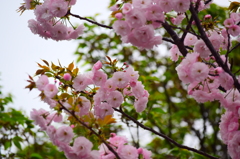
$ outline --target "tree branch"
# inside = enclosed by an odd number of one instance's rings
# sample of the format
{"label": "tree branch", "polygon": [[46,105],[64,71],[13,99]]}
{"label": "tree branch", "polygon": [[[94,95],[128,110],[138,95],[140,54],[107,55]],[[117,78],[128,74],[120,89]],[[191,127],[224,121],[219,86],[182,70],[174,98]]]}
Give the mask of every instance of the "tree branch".
{"label": "tree branch", "polygon": [[236,77],[232,73],[228,67],[228,66],[224,64],[223,60],[221,59],[220,55],[214,48],[212,44],[208,38],[206,34],[201,25],[200,21],[196,12],[192,4],[191,4],[189,9],[192,14],[193,18],[194,18],[195,22],[200,34],[202,39],[205,43],[207,47],[208,47],[212,54],[215,58],[215,59],[219,66],[223,68],[223,70],[227,73],[232,77],[234,82],[234,86],[236,87],[239,92],[240,92],[240,85]]}
{"label": "tree branch", "polygon": [[159,21],[155,21],[161,23],[162,25],[172,38],[174,42],[178,47],[180,52],[181,52],[184,57],[186,56],[188,52],[185,47],[183,43],[176,33],[172,28],[165,20],[165,22]]}
{"label": "tree branch", "polygon": [[79,119],[77,116],[65,107],[64,107],[60,101],[57,102],[61,105],[61,108],[66,111],[70,114],[81,124],[88,129],[100,139],[108,148],[116,157],[117,159],[121,159],[120,158],[116,152],[103,138],[96,132],[90,127]]}
{"label": "tree branch", "polygon": [[172,139],[170,138],[166,135],[158,132],[151,128],[145,126],[141,123],[139,122],[135,119],[124,112],[122,110],[112,107],[114,110],[120,113],[126,117],[131,120],[136,124],[142,128],[151,132],[165,139],[176,146],[180,148],[188,150],[202,155],[207,157],[211,159],[219,159],[219,158],[212,156],[206,153],[195,149],[187,146],[182,145],[176,142]]}
{"label": "tree branch", "polygon": [[95,24],[104,28],[111,29],[113,28],[110,26],[106,26],[108,25],[101,24],[97,22],[87,18],[79,16],[80,15],[72,14],[70,11],[70,9],[67,14],[68,15],[70,15],[81,20],[84,20],[89,22],[93,24]]}

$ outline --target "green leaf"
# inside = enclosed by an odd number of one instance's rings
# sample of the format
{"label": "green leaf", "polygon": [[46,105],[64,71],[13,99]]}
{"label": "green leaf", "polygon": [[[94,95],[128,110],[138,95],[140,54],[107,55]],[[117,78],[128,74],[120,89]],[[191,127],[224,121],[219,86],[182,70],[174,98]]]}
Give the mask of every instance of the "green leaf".
{"label": "green leaf", "polygon": [[162,114],[166,114],[166,112],[162,110],[162,109],[158,107],[159,108],[152,108],[152,110],[151,111]]}
{"label": "green leaf", "polygon": [[22,149],[21,146],[20,142],[22,141],[22,138],[18,137],[20,136],[16,136],[13,138],[13,142],[16,147],[21,150]]}
{"label": "green leaf", "polygon": [[10,146],[11,148],[12,143],[11,145],[11,140],[8,140],[4,142],[4,149],[7,150]]}
{"label": "green leaf", "polygon": [[42,156],[36,153],[32,153],[34,154],[31,154],[30,158],[31,156],[31,159],[43,159]]}

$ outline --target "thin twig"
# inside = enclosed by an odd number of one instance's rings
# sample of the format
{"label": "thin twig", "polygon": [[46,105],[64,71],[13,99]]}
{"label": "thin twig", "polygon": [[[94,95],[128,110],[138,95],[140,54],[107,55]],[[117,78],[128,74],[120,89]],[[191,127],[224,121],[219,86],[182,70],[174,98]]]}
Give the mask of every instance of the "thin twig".
{"label": "thin twig", "polygon": [[97,22],[87,18],[79,16],[80,15],[72,14],[69,9],[68,14],[69,15],[70,15],[81,20],[84,20],[89,22],[93,24],[95,24],[104,28],[111,29],[113,28],[110,26],[106,26],[108,25],[101,24]]}
{"label": "thin twig", "polygon": [[65,107],[64,107],[60,101],[57,102],[60,104],[62,109],[66,111],[70,114],[81,124],[88,129],[100,139],[108,148],[117,158],[117,159],[121,159],[120,158],[116,152],[103,138],[96,132],[90,127],[79,119],[77,116]]}
{"label": "thin twig", "polygon": [[240,43],[236,44],[230,51],[229,49],[229,53],[233,51],[235,49],[240,46]]}

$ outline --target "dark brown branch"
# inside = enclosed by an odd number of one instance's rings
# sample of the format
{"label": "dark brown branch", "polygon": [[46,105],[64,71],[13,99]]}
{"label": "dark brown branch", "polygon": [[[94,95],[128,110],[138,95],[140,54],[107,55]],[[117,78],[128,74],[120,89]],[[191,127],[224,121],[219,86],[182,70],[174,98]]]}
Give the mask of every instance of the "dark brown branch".
{"label": "dark brown branch", "polygon": [[103,138],[96,132],[90,127],[79,119],[77,116],[65,107],[64,107],[60,101],[57,102],[61,105],[61,108],[66,111],[70,114],[81,124],[88,129],[102,141],[108,148],[116,157],[117,159],[121,159],[120,158],[116,152]]}
{"label": "dark brown branch", "polygon": [[[192,23],[194,20],[193,16],[191,16],[190,21],[189,19],[188,24],[185,30],[187,31],[184,31],[183,35],[182,35],[181,39],[183,42],[189,30],[192,29]],[[197,1],[196,5],[195,6],[195,10],[198,10],[199,5],[200,1]],[[196,38],[197,37],[199,36],[195,34]],[[187,18],[187,15],[185,12],[186,16]]]}
{"label": "dark brown branch", "polygon": [[151,132],[165,139],[176,146],[180,148],[188,150],[202,155],[207,157],[211,159],[219,159],[219,158],[212,156],[206,153],[190,147],[182,145],[176,142],[172,139],[170,138],[166,135],[158,132],[153,129],[146,126],[139,122],[135,119],[127,114],[121,110],[113,107],[114,110],[120,113],[126,117],[131,120],[136,124],[142,128]]}
{"label": "dark brown branch", "polygon": [[165,20],[165,22],[159,21],[155,21],[161,23],[162,25],[169,34],[173,40],[176,45],[178,46],[179,50],[185,58],[185,56],[186,56],[188,52],[185,47],[183,43],[176,33],[172,28]]}
{"label": "dark brown branch", "polygon": [[110,26],[106,26],[108,25],[101,24],[97,22],[87,18],[79,16],[80,15],[72,14],[69,9],[68,14],[69,15],[70,15],[81,20],[84,20],[89,22],[93,24],[95,24],[104,28],[111,29],[113,28]]}
{"label": "dark brown branch", "polygon": [[230,51],[229,49],[229,53],[233,51],[235,49],[240,46],[240,43],[236,44]]}
{"label": "dark brown branch", "polygon": [[195,21],[197,27],[201,36],[202,40],[203,40],[210,51],[215,58],[215,59],[219,66],[223,68],[223,70],[227,73],[232,77],[234,82],[234,86],[236,87],[239,92],[240,92],[240,85],[236,77],[232,73],[228,67],[228,66],[224,64],[223,60],[221,59],[220,55],[214,48],[212,44],[206,34],[201,25],[200,21],[196,12],[192,4],[191,4],[189,9],[192,14],[193,17]]}
{"label": "dark brown branch", "polygon": [[213,0],[209,0],[205,2],[205,6],[206,5],[212,1]]}

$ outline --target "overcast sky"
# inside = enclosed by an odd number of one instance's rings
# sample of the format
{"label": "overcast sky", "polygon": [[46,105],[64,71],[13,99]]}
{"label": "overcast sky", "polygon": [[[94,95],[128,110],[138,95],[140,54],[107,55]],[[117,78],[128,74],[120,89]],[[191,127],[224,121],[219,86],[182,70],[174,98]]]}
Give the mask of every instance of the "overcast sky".
{"label": "overcast sky", "polygon": [[[1,19],[0,54],[0,85],[3,86],[2,93],[12,93],[14,97],[14,102],[13,106],[19,109],[19,108],[25,110],[27,114],[34,108],[39,108],[41,107],[48,108],[48,106],[40,101],[37,97],[39,92],[30,92],[24,88],[27,84],[28,74],[33,75],[38,68],[36,62],[41,62],[41,59],[55,62],[59,59],[63,66],[70,63],[77,58],[73,54],[77,46],[77,42],[73,40],[71,41],[62,41],[58,42],[51,40],[45,40],[36,35],[32,34],[28,27],[27,21],[34,18],[33,11],[25,11],[21,16],[16,11],[23,1],[24,0],[13,0],[15,1],[4,0],[0,11]],[[74,13],[83,16],[90,16],[96,13],[102,13],[101,19],[107,19],[111,12],[107,8],[109,0],[89,0],[85,1],[78,0],[77,5],[73,6],[72,11]],[[228,6],[229,2],[228,0],[214,0],[222,6]],[[79,20],[74,20],[74,23],[83,23]]]}

